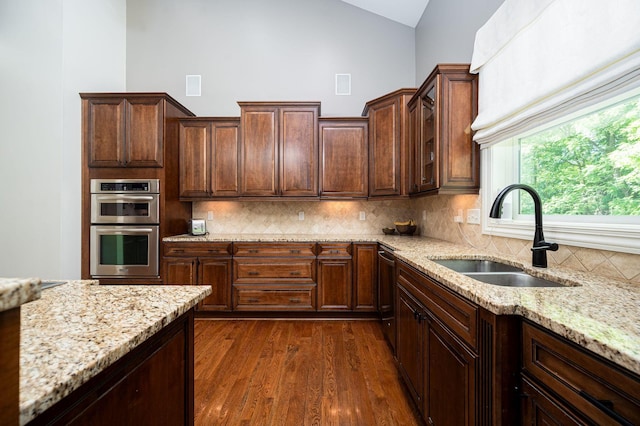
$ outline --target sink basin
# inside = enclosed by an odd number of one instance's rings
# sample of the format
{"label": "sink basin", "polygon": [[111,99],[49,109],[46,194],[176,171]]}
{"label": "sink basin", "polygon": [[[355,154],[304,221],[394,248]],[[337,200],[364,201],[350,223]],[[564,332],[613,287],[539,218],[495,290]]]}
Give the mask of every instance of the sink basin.
{"label": "sink basin", "polygon": [[460,273],[485,272],[522,272],[521,269],[510,265],[488,260],[462,259],[440,259],[432,261]]}
{"label": "sink basin", "polygon": [[564,287],[564,285],[544,279],[532,276],[523,272],[495,272],[493,273],[467,273],[463,274],[477,280],[494,285],[512,287]]}
{"label": "sink basin", "polygon": [[41,289],[44,290],[57,286],[61,285],[66,283],[68,281],[54,281],[42,280],[41,283]]}
{"label": "sink basin", "polygon": [[516,267],[498,262],[487,260],[461,259],[441,259],[432,261],[474,279],[490,284],[509,287],[565,287],[565,285],[529,275],[521,269]]}

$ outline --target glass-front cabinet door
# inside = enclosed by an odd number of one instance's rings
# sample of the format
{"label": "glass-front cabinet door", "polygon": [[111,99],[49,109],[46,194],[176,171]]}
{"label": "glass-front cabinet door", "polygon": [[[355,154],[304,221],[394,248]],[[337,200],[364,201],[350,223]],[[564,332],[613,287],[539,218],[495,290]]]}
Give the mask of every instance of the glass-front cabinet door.
{"label": "glass-front cabinet door", "polygon": [[418,160],[419,182],[420,191],[430,190],[438,187],[437,177],[438,175],[437,171],[438,163],[436,160],[438,156],[438,150],[436,141],[437,135],[437,129],[436,122],[437,116],[435,106],[437,93],[435,81],[434,84],[428,89],[426,94],[421,100],[421,112],[422,124],[421,128],[422,134],[421,142],[418,146],[419,150]]}

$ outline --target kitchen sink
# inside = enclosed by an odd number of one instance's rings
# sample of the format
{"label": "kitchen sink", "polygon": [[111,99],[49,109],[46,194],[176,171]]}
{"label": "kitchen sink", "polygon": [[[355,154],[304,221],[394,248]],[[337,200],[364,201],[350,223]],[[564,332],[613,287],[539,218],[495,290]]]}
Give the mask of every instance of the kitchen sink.
{"label": "kitchen sink", "polygon": [[565,285],[530,275],[519,268],[498,262],[487,260],[463,259],[440,259],[432,261],[476,280],[494,285],[510,287],[565,287]]}
{"label": "kitchen sink", "polygon": [[494,285],[512,287],[564,287],[564,285],[544,279],[532,276],[523,272],[501,272],[485,273],[481,272],[479,273],[465,273],[463,274],[477,280]]}
{"label": "kitchen sink", "polygon": [[463,259],[441,259],[432,261],[460,273],[487,272],[522,272],[522,269],[509,265],[493,261],[487,260]]}
{"label": "kitchen sink", "polygon": [[57,286],[61,285],[66,283],[68,281],[56,281],[42,280],[41,283],[41,289],[44,290]]}

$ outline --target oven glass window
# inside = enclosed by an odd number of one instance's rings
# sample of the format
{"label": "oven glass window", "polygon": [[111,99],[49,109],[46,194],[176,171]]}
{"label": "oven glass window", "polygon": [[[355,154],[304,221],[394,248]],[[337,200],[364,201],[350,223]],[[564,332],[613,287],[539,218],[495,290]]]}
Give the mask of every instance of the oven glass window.
{"label": "oven glass window", "polygon": [[149,235],[100,235],[100,264],[105,265],[148,265]]}
{"label": "oven glass window", "polygon": [[100,208],[101,216],[149,216],[149,203],[145,202],[141,203],[133,203],[113,202],[109,203],[105,202],[100,202]]}

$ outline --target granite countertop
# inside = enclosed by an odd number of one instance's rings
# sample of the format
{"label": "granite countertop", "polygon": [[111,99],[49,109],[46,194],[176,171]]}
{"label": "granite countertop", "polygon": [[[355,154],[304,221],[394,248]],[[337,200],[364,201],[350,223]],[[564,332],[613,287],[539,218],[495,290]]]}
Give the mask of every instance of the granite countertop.
{"label": "granite countertop", "polygon": [[[452,290],[495,314],[520,315],[640,375],[640,287],[629,283],[560,267],[535,268],[514,257],[498,255],[469,247],[440,240],[422,237],[367,235],[254,234],[210,234],[205,236],[195,236],[183,235],[166,238],[162,241],[182,242],[193,241],[265,241],[297,242],[308,241],[350,241],[379,242],[394,249],[396,257],[435,279]],[[498,261],[520,267],[531,275],[563,283],[565,287],[545,288],[509,288],[483,283],[453,271],[432,261],[447,258],[485,259]]]}
{"label": "granite countertop", "polygon": [[21,311],[20,376],[20,424],[25,424],[136,347],[178,317],[190,309],[212,291],[209,286],[174,286],[94,285],[96,281],[72,281],[43,291],[40,299],[23,305]]}
{"label": "granite countertop", "polygon": [[40,279],[36,278],[0,278],[0,312],[18,307],[28,302],[39,299],[41,294],[41,290]]}

